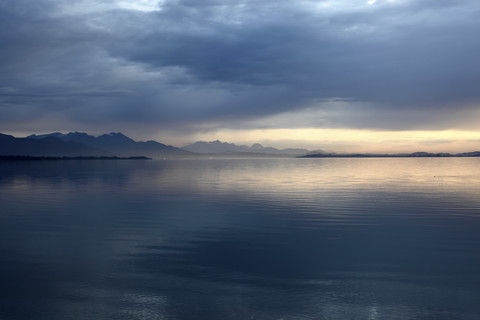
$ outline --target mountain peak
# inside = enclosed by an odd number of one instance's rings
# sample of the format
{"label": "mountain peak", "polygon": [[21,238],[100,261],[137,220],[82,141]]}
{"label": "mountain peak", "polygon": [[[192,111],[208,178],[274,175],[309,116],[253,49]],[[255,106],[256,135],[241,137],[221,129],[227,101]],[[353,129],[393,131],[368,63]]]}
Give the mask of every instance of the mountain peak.
{"label": "mountain peak", "polygon": [[61,136],[81,136],[85,137],[86,136],[90,136],[87,133],[75,131],[76,132],[70,132],[67,134]]}
{"label": "mountain peak", "polygon": [[106,135],[115,136],[126,137],[125,135],[119,132],[111,132],[108,134]]}
{"label": "mountain peak", "polygon": [[53,132],[55,133],[46,134],[36,135],[38,134],[33,134],[26,137],[26,138],[33,139],[42,139],[48,137],[55,137],[60,138],[64,136],[65,135],[59,132]]}
{"label": "mountain peak", "polygon": [[104,134],[96,138],[98,139],[98,140],[114,142],[114,141],[119,142],[128,142],[132,143],[135,141],[119,132],[112,132],[108,134]]}

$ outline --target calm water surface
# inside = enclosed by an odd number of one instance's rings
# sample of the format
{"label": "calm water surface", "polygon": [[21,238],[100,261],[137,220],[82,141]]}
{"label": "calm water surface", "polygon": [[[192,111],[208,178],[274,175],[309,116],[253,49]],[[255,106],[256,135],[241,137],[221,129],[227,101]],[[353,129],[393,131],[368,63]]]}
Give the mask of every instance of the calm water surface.
{"label": "calm water surface", "polygon": [[480,319],[480,158],[410,158],[406,159],[269,159],[146,161],[66,161],[0,162],[0,319],[375,319]]}

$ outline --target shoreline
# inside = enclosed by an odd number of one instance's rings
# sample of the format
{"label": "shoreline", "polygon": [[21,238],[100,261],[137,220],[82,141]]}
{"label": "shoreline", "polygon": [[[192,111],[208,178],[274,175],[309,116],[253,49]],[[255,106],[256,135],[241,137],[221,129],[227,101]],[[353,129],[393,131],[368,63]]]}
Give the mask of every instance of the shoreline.
{"label": "shoreline", "polygon": [[0,155],[0,161],[31,161],[54,160],[151,160],[151,158],[144,156],[121,157],[115,156],[38,156],[16,155]]}

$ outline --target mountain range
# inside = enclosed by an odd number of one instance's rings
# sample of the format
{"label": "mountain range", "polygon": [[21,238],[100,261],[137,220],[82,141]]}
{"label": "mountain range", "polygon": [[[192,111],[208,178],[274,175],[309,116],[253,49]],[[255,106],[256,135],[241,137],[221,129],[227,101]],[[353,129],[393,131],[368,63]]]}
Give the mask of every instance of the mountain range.
{"label": "mountain range", "polygon": [[238,155],[274,155],[295,156],[307,154],[309,150],[297,148],[279,149],[263,146],[257,143],[251,146],[239,145],[219,141],[205,142],[201,141],[179,148],[163,144],[152,140],[144,142],[135,141],[121,133],[112,133],[95,136],[80,132],[72,132],[65,134],[58,132],[38,135],[34,134],[24,138],[18,138],[0,133],[0,155],[31,156],[115,156],[126,157],[137,156],[160,157],[191,157],[217,154]]}
{"label": "mountain range", "polygon": [[[309,153],[310,151],[305,149],[295,148],[282,149],[278,149],[271,147],[265,147],[258,143],[256,143],[251,146],[241,145],[237,145],[232,143],[222,142],[218,140],[209,142],[199,141],[189,145],[183,146],[182,149],[192,152],[196,153],[209,154],[228,154],[251,153],[261,154],[284,155],[301,155]],[[316,151],[316,153],[321,153],[321,151]]]}
{"label": "mountain range", "polygon": [[138,142],[120,133],[110,133],[95,137],[85,133],[73,132],[66,134],[55,132],[55,133],[40,135],[31,135],[25,138],[18,138],[8,135],[0,134],[0,155],[19,155],[42,156],[135,156],[164,157],[189,155],[190,152],[154,141]]}
{"label": "mountain range", "polygon": [[0,134],[0,155],[18,155],[41,156],[98,156],[105,155],[105,153],[93,147],[72,141],[64,141],[52,136],[46,136],[43,138],[36,139],[22,138],[16,138],[10,135]]}
{"label": "mountain range", "polygon": [[313,151],[298,148],[278,149],[270,147],[265,147],[258,143],[248,146],[218,141],[205,142],[201,141],[179,148],[163,144],[152,140],[144,142],[134,140],[120,133],[113,132],[95,137],[86,133],[72,132],[65,134],[56,132],[48,134],[38,135],[34,134],[24,138],[17,138],[10,135],[0,134],[0,156],[67,157],[130,157],[146,156],[156,158],[189,157],[210,157],[214,155],[241,156],[285,156],[310,157],[315,158],[322,157],[480,157],[480,151],[453,154],[447,153],[438,153],[416,152],[408,154],[343,154],[327,153],[321,150]]}

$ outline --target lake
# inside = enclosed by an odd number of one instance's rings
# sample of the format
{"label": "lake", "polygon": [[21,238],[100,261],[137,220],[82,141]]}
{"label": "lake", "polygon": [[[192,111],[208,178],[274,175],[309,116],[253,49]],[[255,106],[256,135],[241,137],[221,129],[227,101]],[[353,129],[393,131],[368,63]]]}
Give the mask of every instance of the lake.
{"label": "lake", "polygon": [[480,319],[480,158],[413,158],[325,159],[85,160],[0,162],[0,319],[362,319]]}

